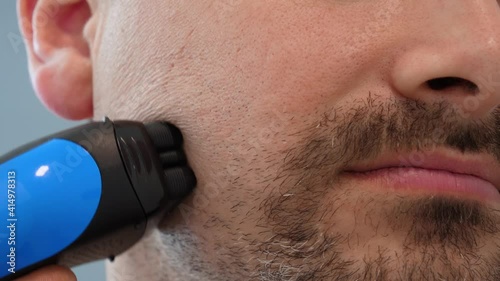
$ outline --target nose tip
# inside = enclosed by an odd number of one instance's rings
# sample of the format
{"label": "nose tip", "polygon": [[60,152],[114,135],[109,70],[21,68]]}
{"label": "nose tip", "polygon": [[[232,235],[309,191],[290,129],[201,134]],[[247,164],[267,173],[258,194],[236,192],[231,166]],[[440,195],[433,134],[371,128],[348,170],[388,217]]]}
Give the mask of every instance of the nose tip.
{"label": "nose tip", "polygon": [[405,24],[404,43],[395,57],[394,65],[391,72],[392,85],[399,94],[409,99],[418,100],[426,102],[446,101],[454,106],[468,117],[483,118],[499,107],[500,103],[500,31],[498,27],[500,23],[500,3],[496,0],[476,1],[429,1],[414,7],[412,14],[426,14],[426,17],[419,17],[420,21],[407,20]]}

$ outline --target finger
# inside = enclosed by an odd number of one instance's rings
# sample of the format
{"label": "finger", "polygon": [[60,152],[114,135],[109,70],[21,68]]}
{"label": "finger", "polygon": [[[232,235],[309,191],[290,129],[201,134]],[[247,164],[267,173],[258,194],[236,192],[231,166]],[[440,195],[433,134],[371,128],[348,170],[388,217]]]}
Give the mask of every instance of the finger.
{"label": "finger", "polygon": [[65,267],[53,265],[54,266],[49,266],[41,269],[15,280],[16,281],[77,281],[76,277],[73,272],[69,269]]}

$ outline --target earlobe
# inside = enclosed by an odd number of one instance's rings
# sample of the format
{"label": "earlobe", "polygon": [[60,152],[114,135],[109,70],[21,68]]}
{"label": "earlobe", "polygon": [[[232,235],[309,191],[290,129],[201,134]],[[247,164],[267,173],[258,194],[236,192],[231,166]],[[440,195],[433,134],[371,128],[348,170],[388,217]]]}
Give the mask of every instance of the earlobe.
{"label": "earlobe", "polygon": [[91,22],[91,12],[86,0],[18,0],[19,24],[25,40],[33,86],[42,103],[50,110],[61,117],[72,120],[80,120],[92,117],[93,110],[92,97],[92,68],[89,44],[84,35],[84,31]]}

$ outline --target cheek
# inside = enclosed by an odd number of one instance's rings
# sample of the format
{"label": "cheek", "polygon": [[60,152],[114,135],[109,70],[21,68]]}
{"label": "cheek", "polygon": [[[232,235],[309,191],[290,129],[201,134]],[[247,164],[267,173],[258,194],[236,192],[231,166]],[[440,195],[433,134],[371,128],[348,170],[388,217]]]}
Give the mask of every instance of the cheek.
{"label": "cheek", "polygon": [[[228,57],[218,53],[217,60],[225,56],[224,62],[230,62],[224,69],[225,76],[218,82],[227,86],[227,77],[231,77],[230,85],[237,91],[231,91],[239,97],[228,96],[238,101],[246,101],[254,112],[256,125],[264,126],[269,119],[259,117],[267,114],[274,115],[288,113],[303,116],[320,115],[341,100],[359,84],[359,76],[373,67],[373,60],[380,57],[382,42],[387,41],[387,36],[381,35],[366,37],[369,30],[355,7],[338,7],[337,10],[311,5],[305,7],[289,4],[294,1],[282,3],[266,2],[265,5],[257,1],[240,13],[247,14],[244,20],[225,25],[233,27],[226,29],[227,38],[219,38],[221,42],[232,42],[219,48],[234,50]],[[213,26],[213,29],[225,28],[221,26]]]}
{"label": "cheek", "polygon": [[[355,10],[341,18],[341,12],[327,14],[323,11],[309,7],[303,11],[271,4],[265,8],[273,10],[273,15],[259,10],[258,0],[245,12],[250,20],[229,25],[226,18],[208,29],[212,30],[223,29],[225,34],[207,38],[199,37],[199,46],[213,46],[207,53],[203,79],[205,85],[209,85],[212,96],[207,98],[205,105],[199,112],[208,119],[199,122],[208,127],[219,126],[216,131],[199,134],[201,144],[213,139],[214,145],[210,151],[199,147],[201,159],[214,159],[209,168],[203,160],[199,165],[204,170],[207,182],[216,182],[216,186],[205,185],[194,200],[211,206],[210,212],[220,213],[218,217],[223,218],[236,215],[224,213],[237,205],[238,214],[247,214],[271,193],[273,186],[266,188],[266,184],[277,175],[288,150],[297,146],[304,136],[304,132],[311,128],[329,110],[353,91],[360,75],[372,67],[370,63],[380,55],[381,45],[377,47],[377,40],[385,41],[384,35],[376,40],[362,40],[358,37],[352,37],[349,30],[364,23],[352,21]],[[210,194],[224,194],[220,197],[209,198]],[[206,120],[215,121],[211,126]]]}
{"label": "cheek", "polygon": [[[175,91],[167,92],[165,87],[175,65],[177,53],[183,55],[180,51],[185,41],[180,23],[182,16],[169,6],[168,1],[158,0],[153,0],[145,2],[126,0],[121,0],[119,5],[110,5],[107,12],[102,18],[97,32],[100,42],[95,42],[98,46],[93,51],[94,83],[94,93],[96,112],[95,119],[99,119],[105,114],[111,118],[146,119],[162,110],[174,111],[170,108],[164,108],[171,104],[178,104],[167,100],[173,98]],[[178,72],[171,75],[179,75]]]}

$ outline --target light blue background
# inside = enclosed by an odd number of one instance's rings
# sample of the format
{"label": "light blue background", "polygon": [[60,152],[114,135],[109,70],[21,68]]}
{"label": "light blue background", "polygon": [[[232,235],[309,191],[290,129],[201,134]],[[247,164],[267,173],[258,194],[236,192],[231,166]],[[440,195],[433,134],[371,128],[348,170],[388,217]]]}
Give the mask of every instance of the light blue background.
{"label": "light blue background", "polygon": [[[16,0],[0,1],[0,155],[1,155],[18,146],[43,136],[74,126],[81,124],[81,122],[70,122],[57,117],[45,109],[41,103],[37,100],[30,83],[27,67],[26,54],[17,23],[16,12]],[[105,281],[104,262],[95,262],[74,268],[79,281]]]}

